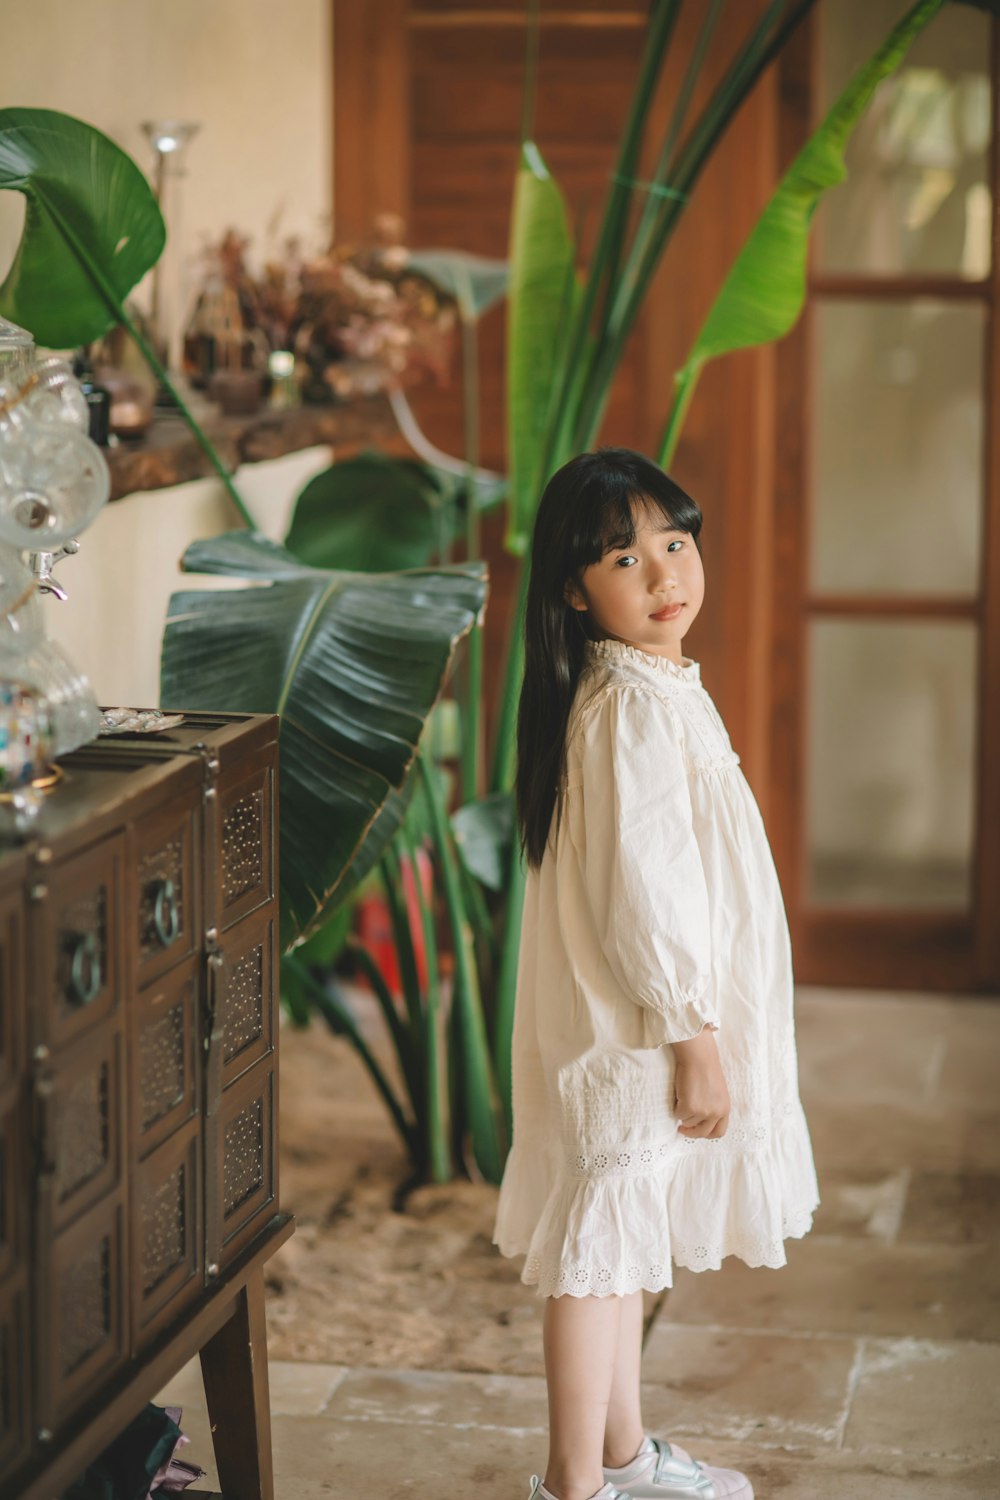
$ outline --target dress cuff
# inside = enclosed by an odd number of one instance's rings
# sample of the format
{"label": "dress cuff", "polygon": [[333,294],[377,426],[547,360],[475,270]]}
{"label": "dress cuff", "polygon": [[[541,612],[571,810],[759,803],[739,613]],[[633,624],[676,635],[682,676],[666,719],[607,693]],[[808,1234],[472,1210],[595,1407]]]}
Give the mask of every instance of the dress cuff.
{"label": "dress cuff", "polygon": [[704,998],[683,1001],[666,1012],[645,1008],[643,1012],[644,1030],[643,1048],[653,1048],[689,1040],[697,1036],[708,1026],[718,1031],[718,1017],[713,1008],[706,1005]]}

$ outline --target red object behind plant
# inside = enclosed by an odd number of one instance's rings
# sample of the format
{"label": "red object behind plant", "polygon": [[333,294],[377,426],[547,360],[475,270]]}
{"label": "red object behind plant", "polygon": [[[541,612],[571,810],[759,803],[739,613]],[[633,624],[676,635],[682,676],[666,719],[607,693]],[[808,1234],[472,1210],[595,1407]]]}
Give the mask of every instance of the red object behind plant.
{"label": "red object behind plant", "polygon": [[[356,925],[359,938],[370,953],[390,991],[396,999],[402,999],[402,986],[390,915],[384,896],[374,892],[358,903]],[[407,856],[400,856],[404,900],[414,953],[419,985],[425,992],[428,978],[426,947],[413,865]],[[429,854],[424,848],[415,850],[415,861],[425,902],[431,904],[433,887],[433,868]]]}

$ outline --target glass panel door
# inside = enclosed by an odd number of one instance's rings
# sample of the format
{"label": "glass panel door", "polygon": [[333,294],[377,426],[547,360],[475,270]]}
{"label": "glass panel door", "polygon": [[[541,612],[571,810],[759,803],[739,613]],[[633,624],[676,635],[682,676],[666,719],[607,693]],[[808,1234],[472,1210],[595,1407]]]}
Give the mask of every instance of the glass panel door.
{"label": "glass panel door", "polygon": [[[980,676],[990,315],[991,20],[969,6],[949,6],[929,25],[894,77],[881,86],[851,146],[848,184],[828,195],[820,212],[811,278],[810,458],[806,593],[804,898],[810,913],[972,914],[975,882]],[[820,7],[818,119],[902,13],[898,0],[842,0]]]}

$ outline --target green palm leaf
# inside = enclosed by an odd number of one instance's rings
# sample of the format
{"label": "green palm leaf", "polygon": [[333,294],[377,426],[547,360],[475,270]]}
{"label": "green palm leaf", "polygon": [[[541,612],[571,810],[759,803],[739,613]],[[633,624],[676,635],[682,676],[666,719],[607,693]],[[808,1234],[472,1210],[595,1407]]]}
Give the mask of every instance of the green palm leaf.
{"label": "green palm leaf", "polygon": [[0,110],[0,188],[22,192],[26,200],[25,228],[12,265],[0,290],[0,313],[30,330],[40,344],[61,348],[90,342],[124,319],[124,298],[160,257],[165,243],[165,225],[151,189],[136,164],[104,135],[87,124],[52,110],[10,108]]}
{"label": "green palm leaf", "polygon": [[391,574],[360,574],[308,568],[262,538],[240,533],[194,544],[183,557],[186,570],[248,576],[267,585],[237,590],[177,593],[170,602],[161,656],[162,700],[183,708],[280,713],[281,869],[282,945],[287,949],[314,933],[376,862],[405,815],[410,771],[427,714],[438,697],[458,642],[471,628],[484,605],[486,568],[480,563]]}
{"label": "green palm leaf", "polygon": [[851,134],[880,82],[897,70],[913,40],[943,6],[947,0],[918,0],[891,32],[881,47],[858,71],[786,173],[736,259],[676,381],[677,391],[661,447],[660,462],[669,466],[694,388],[705,364],[722,354],[776,340],[788,332],[797,320],[805,299],[808,238],[813,217],[823,193],[846,179],[845,149]]}
{"label": "green palm leaf", "polygon": [[519,555],[526,550],[542,481],[552,393],[559,362],[560,341],[579,293],[574,264],[574,249],[562,193],[546,167],[535,144],[526,141],[515,185],[511,232],[507,367],[509,495],[506,547]]}

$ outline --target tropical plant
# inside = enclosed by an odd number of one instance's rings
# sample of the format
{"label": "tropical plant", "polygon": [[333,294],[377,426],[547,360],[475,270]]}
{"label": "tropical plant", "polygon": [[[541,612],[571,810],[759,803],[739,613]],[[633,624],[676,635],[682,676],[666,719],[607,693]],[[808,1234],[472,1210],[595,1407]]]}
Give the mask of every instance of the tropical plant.
{"label": "tropical plant", "polygon": [[[575,272],[576,248],[564,200],[530,134],[525,134],[514,192],[508,295],[507,416],[508,430],[507,549],[523,558],[538,497],[549,473],[596,438],[614,376],[650,282],[716,144],[761,73],[777,54],[812,2],[767,5],[700,115],[688,123],[696,83],[722,8],[716,0],[704,7],[702,25],[659,148],[653,179],[641,184],[636,178],[652,102],[679,15],[681,0],[662,0],[653,10],[643,59],[592,261],[584,278]],[[465,1135],[482,1172],[495,1181],[504,1156],[510,1097],[510,1047],[524,867],[514,848],[511,796],[515,713],[522,667],[520,633],[528,567],[521,563],[518,608],[511,623],[498,729],[485,797],[465,758],[459,809],[446,821],[441,796],[435,791],[435,817],[422,823],[440,883],[445,929],[457,960],[454,1016],[481,1015],[490,1037],[490,1069],[453,1039],[450,1049],[441,1038],[442,999],[436,975],[422,988],[412,959],[413,934],[401,897],[401,874],[415,853],[415,832],[411,825],[383,858],[379,870],[392,920],[403,990],[401,1008],[357,941],[348,948],[378,998],[404,1081],[405,1099],[366,1057],[419,1171],[445,1177],[462,1160]],[[793,326],[803,305],[809,227],[821,195],[844,178],[844,145],[879,83],[897,68],[912,41],[946,1],[918,0],[855,76],[784,176],[735,262],[680,372],[660,445],[660,462],[670,463],[701,370],[711,358],[779,338]],[[296,982],[308,981],[327,1020],[349,1033],[354,1020],[330,967],[330,944],[322,961],[317,953],[297,958]],[[309,544],[331,559],[344,540],[335,505],[324,513],[304,494],[288,540],[292,551],[310,523]],[[469,676],[460,713],[465,742],[476,734],[478,678]],[[486,1104],[476,1112],[442,1082],[447,1067]],[[336,467],[313,483],[328,492],[338,486]],[[387,493],[405,504],[387,463]],[[422,898],[421,925],[433,936],[432,914]],[[400,509],[391,530],[399,540],[406,528]],[[428,761],[420,760],[424,788],[430,784]],[[466,455],[470,470],[479,457],[474,445]],[[492,1104],[497,1093],[505,1110],[502,1120]]]}
{"label": "tropical plant", "polygon": [[[524,870],[511,837],[514,721],[522,667],[520,632],[528,569],[523,561],[489,770],[481,782],[479,745],[482,575],[473,565],[424,567],[433,556],[447,559],[463,518],[467,557],[478,556],[478,516],[503,490],[497,478],[479,470],[474,401],[468,400],[464,462],[430,451],[400,395],[396,411],[425,467],[337,465],[303,496],[285,551],[246,534],[191,548],[185,566],[246,576],[254,587],[236,594],[183,594],[173,602],[164,641],[164,684],[171,699],[281,711],[294,777],[283,790],[282,815],[289,839],[283,912],[285,994],[297,1017],[315,1010],[359,1047],[419,1172],[439,1179],[473,1159],[495,1181],[504,1160],[514,991]],[[815,0],[769,0],[699,113],[691,115],[701,69],[722,12],[721,0],[708,0],[648,181],[638,177],[654,101],[683,1],[659,0],[651,9],[645,50],[590,265],[580,278],[566,205],[531,134],[533,84],[528,86],[511,229],[508,301],[508,419],[507,548],[523,559],[538,497],[548,474],[597,435],[617,368],[654,273],[716,146],[748,94]],[[781,336],[802,307],[807,232],[819,196],[843,177],[843,145],[876,86],[947,0],[918,0],[849,86],[784,178],[727,279],[678,379],[660,450],[670,460],[701,368],[712,357]],[[123,293],[106,286],[123,235],[104,234],[97,276],[70,215],[60,205],[79,185],[60,170],[58,152],[26,111],[0,111],[0,185],[19,188],[48,227],[38,249],[61,240],[117,318]],[[355,961],[373,986],[398,1063],[399,1085],[377,1060],[330,970],[345,939],[347,905],[363,871],[384,889],[395,936],[404,996],[397,1002],[361,944],[348,939]],[[463,630],[470,634],[461,694],[461,807],[448,818],[449,787],[420,728]],[[393,586],[425,654],[410,655],[409,633],[371,628],[389,588],[385,574],[344,574],[340,548],[356,567],[387,566],[356,525],[357,485],[378,473],[375,509],[393,535],[391,561],[411,564]],[[474,376],[477,267],[424,257],[423,273],[450,279],[462,310],[467,382]],[[23,309],[28,278],[12,273],[0,291],[0,309],[33,328]],[[420,846],[433,852],[436,901],[411,877]],[[414,896],[428,964],[420,973],[407,895]],[[446,986],[436,956],[441,931],[453,958],[452,984]],[[348,601],[359,611],[360,639],[349,621]],[[402,685],[385,662],[403,657]],[[412,672],[421,678],[412,700],[404,693]],[[336,830],[336,850],[313,848]],[[538,33],[529,27],[529,78]]]}

